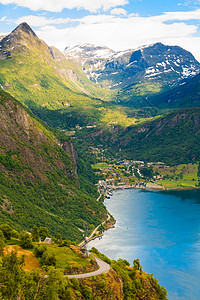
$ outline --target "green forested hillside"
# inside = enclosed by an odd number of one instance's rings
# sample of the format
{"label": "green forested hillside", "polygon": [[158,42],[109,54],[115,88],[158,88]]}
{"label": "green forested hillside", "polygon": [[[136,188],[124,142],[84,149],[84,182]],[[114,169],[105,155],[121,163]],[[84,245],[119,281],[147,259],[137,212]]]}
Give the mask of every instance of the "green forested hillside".
{"label": "green forested hillside", "polygon": [[187,109],[183,109],[169,114],[151,122],[141,125],[127,128],[126,132],[121,139],[119,147],[121,147],[123,155],[130,158],[134,158],[142,160],[161,161],[171,164],[177,164],[200,161],[200,152],[199,148],[200,144],[200,108],[189,108]]}
{"label": "green forested hillside", "polygon": [[[57,237],[51,236],[53,244],[47,244],[43,242],[38,242],[39,237],[43,232],[44,238],[48,232],[48,228],[37,228],[35,225],[32,233],[22,232],[13,227],[8,224],[0,224],[0,298],[3,299],[17,300],[21,299],[32,300],[38,299],[39,300],[74,300],[78,299],[87,300],[111,300],[148,299],[163,300],[167,299],[167,292],[165,288],[159,285],[158,281],[153,275],[148,274],[143,271],[139,259],[134,259],[132,267],[129,262],[120,258],[117,261],[111,260],[96,249],[92,248],[92,255],[87,256],[80,251],[80,247],[73,245],[68,240],[62,241],[62,236],[58,233]],[[79,275],[90,272],[99,271],[99,266],[96,260],[95,255],[106,262],[106,272],[101,272],[95,276],[75,278],[78,273]],[[68,275],[74,276],[69,279]]]}
{"label": "green forested hillside", "polygon": [[167,108],[174,109],[188,107],[199,107],[200,105],[200,76],[199,74],[197,75],[191,79],[184,82],[183,83],[183,84],[176,87],[170,89],[169,91],[148,97],[148,101],[152,106],[156,106],[158,108]]}
{"label": "green forested hillside", "polygon": [[[96,201],[97,194],[95,184],[95,178],[84,156],[78,156],[72,142],[67,138],[59,134],[55,135],[47,126],[45,127],[8,94],[0,89],[0,179],[0,214],[1,222],[11,222],[20,227],[30,229],[34,225],[47,226],[52,233],[61,232],[63,236],[76,241],[81,240],[83,234],[78,228],[83,228],[86,220],[90,230],[100,223],[102,219],[106,218],[106,211],[102,204]],[[77,169],[80,174],[77,174]]]}
{"label": "green forested hillside", "polygon": [[78,138],[85,147],[85,149],[88,145],[102,149],[108,149],[101,155],[105,157],[119,158],[150,161],[161,161],[171,165],[200,161],[200,152],[199,148],[200,144],[200,108],[188,108],[173,112],[163,116],[159,116],[148,121],[144,120],[142,123],[142,119],[138,125],[137,124],[124,128],[114,125],[107,128],[100,128],[88,129],[77,133]]}

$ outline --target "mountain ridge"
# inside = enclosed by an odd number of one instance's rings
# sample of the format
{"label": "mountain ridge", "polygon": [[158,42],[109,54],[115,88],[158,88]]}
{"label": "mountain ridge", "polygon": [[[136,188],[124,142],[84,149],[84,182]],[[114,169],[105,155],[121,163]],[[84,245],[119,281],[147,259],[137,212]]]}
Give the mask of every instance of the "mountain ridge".
{"label": "mountain ridge", "polygon": [[93,45],[81,44],[64,50],[64,53],[67,59],[76,61],[80,63],[84,71],[89,79],[104,88],[108,88],[112,90],[113,94],[111,97],[112,101],[123,103],[130,103],[137,106],[137,101],[140,98],[144,98],[150,94],[160,92],[180,83],[185,80],[196,75],[200,72],[200,64],[191,53],[178,46],[168,46],[161,43],[154,43],[156,44],[142,46],[136,49],[130,49],[122,51],[114,51],[106,47]]}
{"label": "mountain ridge", "polygon": [[[159,42],[154,44],[148,45],[143,46],[136,49],[129,49],[122,51],[115,51],[105,46],[99,46],[91,44],[78,44],[74,46],[65,48],[64,53],[66,57],[70,59],[80,60],[83,66],[87,64],[87,60],[91,60],[91,68],[94,64],[93,61],[97,60],[98,62],[96,67],[101,66],[101,61],[99,60],[104,60],[104,69],[110,66],[110,64],[114,64],[114,69],[118,67],[116,64],[121,62],[116,59],[122,60],[121,64],[123,63],[126,68],[135,62],[139,61],[141,58],[145,60],[144,65],[149,68],[153,68],[153,64],[159,64],[163,63],[162,68],[164,70],[169,70],[166,65],[170,65],[168,58],[173,55],[179,64],[181,62],[179,57],[182,57],[182,61],[185,64],[191,62],[195,64],[191,66],[191,71],[188,67],[188,74],[186,69],[183,69],[183,77],[187,77],[191,75],[195,75],[199,72],[199,68],[200,64],[195,59],[193,55],[189,52],[178,46],[167,46]],[[168,56],[164,58],[168,61],[165,63],[159,60],[164,57],[163,56]],[[149,73],[154,73],[147,69],[145,74],[150,77]],[[175,61],[171,60],[173,63],[175,68],[177,67],[177,63]],[[162,58],[158,57],[156,60],[155,56],[160,56]],[[174,56],[179,55],[175,52],[180,52],[179,56]],[[184,60],[184,59],[188,58],[185,62]],[[183,55],[184,54],[185,58],[183,59]],[[89,70],[85,70],[86,72]]]}
{"label": "mountain ridge", "polygon": [[[54,47],[49,47],[43,40],[39,39],[27,23],[22,23],[9,34],[0,41],[0,83],[3,88],[21,101],[24,99],[24,103],[29,106],[38,105],[37,101],[41,100],[41,105],[48,107],[52,107],[62,108],[69,103],[71,98],[74,99],[83,97],[88,97],[89,92],[85,89],[77,71],[77,75],[73,70],[77,67],[67,61],[62,53]],[[15,75],[18,71],[18,77]],[[57,97],[57,101],[53,100]],[[82,71],[83,75],[86,77]]]}

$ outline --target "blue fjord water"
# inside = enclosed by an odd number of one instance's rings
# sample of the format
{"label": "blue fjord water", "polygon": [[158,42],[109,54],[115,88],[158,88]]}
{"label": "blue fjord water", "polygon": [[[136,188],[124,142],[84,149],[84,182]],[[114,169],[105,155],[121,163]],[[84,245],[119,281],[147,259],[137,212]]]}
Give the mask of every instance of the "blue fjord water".
{"label": "blue fjord water", "polygon": [[187,191],[155,192],[131,189],[133,190],[116,191],[111,199],[106,199],[105,204],[108,210],[115,218],[117,222],[114,228],[106,231],[102,239],[97,239],[89,243],[89,248],[96,247],[103,253],[112,259],[116,259],[120,258],[127,259],[131,264],[135,258],[139,258],[143,267],[143,270],[149,273],[153,273],[158,279],[160,284],[164,286],[168,292],[168,298],[171,300],[200,300],[200,190]]}

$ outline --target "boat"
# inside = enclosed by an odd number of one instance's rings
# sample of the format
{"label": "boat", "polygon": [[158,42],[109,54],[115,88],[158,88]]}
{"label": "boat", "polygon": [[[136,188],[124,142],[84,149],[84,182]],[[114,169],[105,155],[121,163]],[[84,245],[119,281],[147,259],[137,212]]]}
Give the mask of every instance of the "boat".
{"label": "boat", "polygon": [[109,196],[113,196],[113,193],[112,192],[108,192],[107,193]]}

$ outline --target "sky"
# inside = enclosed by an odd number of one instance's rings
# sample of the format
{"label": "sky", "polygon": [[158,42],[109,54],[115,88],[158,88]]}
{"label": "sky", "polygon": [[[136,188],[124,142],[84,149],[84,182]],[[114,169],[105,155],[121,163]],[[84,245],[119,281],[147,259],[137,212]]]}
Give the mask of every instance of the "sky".
{"label": "sky", "polygon": [[10,32],[18,25],[23,22],[27,22],[37,34],[39,38],[42,38],[48,45],[57,47],[59,50],[63,51],[65,47],[79,43],[87,43],[106,46],[114,50],[118,50],[135,49],[141,46],[161,42],[167,45],[178,45],[189,51],[200,61],[200,0],[190,1],[192,0],[0,0],[0,34],[6,34]]}

